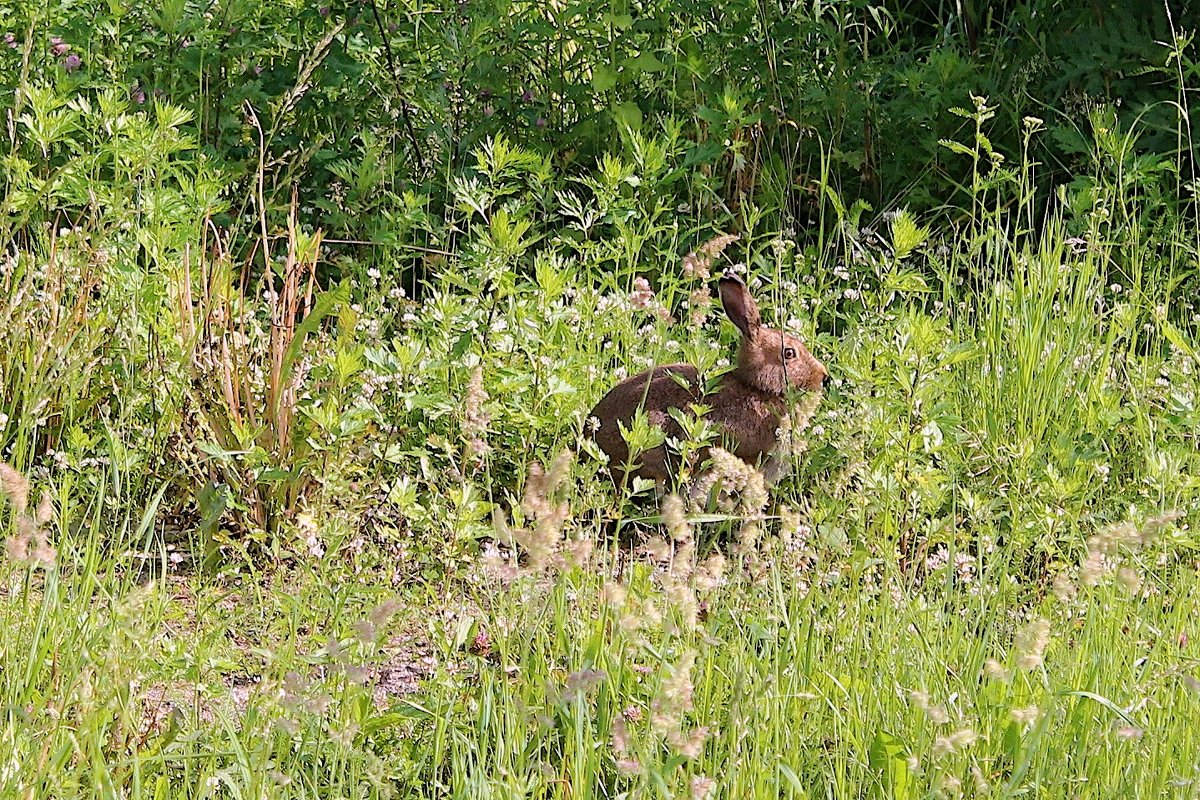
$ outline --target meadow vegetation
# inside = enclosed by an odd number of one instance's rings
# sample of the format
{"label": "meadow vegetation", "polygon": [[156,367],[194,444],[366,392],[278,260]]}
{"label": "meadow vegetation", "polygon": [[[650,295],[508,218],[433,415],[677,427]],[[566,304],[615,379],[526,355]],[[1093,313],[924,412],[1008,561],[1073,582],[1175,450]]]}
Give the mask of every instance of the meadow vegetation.
{"label": "meadow vegetation", "polygon": [[[0,88],[5,96],[0,281],[0,798],[227,798],[1077,798],[1200,797],[1200,226],[1197,222],[1195,19],[1183,4],[727,2],[703,15],[677,2],[199,3],[0,2]],[[615,494],[589,432],[588,410],[615,382],[657,363],[687,361],[712,377],[728,366],[737,338],[711,291],[720,271],[743,274],[769,323],[800,335],[834,378],[786,421],[790,473],[769,489],[760,472],[716,450],[700,492]],[[653,427],[634,423],[627,437],[636,450],[661,444]],[[711,433],[698,424],[679,450],[693,456]]]}

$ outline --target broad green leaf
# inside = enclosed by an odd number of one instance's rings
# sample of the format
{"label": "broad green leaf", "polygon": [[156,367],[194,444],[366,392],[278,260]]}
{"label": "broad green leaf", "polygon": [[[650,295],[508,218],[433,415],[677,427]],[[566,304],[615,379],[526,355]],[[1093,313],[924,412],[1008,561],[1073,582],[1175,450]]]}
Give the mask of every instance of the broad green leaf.
{"label": "broad green leaf", "polygon": [[626,126],[633,130],[640,130],[642,125],[643,117],[642,111],[635,103],[629,102],[624,102],[614,105],[610,111],[615,121],[622,125]]}
{"label": "broad green leaf", "polygon": [[892,734],[880,730],[876,734],[870,746],[868,755],[870,768],[878,777],[883,789],[882,796],[895,800],[905,800],[913,796],[914,785],[913,776],[906,755],[907,749],[902,741]]}
{"label": "broad green leaf", "polygon": [[656,72],[664,70],[667,66],[650,51],[642,51],[638,56],[625,62],[626,66],[635,70],[643,72]]}
{"label": "broad green leaf", "polygon": [[618,77],[617,71],[606,65],[598,65],[593,68],[592,81],[593,88],[598,92],[605,92],[610,90],[615,87]]}

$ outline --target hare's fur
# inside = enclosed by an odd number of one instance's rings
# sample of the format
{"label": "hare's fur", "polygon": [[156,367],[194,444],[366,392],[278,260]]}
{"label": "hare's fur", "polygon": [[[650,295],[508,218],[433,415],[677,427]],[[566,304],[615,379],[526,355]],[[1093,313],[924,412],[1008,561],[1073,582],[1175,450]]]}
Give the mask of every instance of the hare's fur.
{"label": "hare's fur", "polygon": [[627,475],[629,452],[618,424],[628,427],[637,410],[643,409],[649,421],[671,437],[682,438],[682,427],[670,415],[671,408],[687,411],[690,404],[702,404],[711,408],[705,418],[716,426],[729,450],[751,465],[762,465],[777,445],[778,429],[786,408],[786,394],[795,390],[819,391],[829,375],[826,369],[795,336],[762,326],[757,305],[740,279],[729,274],[720,280],[719,292],[725,312],[742,334],[736,367],[721,377],[714,391],[707,393],[696,368],[687,364],[662,365],[621,382],[608,392],[590,413],[599,423],[592,436],[609,460],[609,471],[618,488],[632,475],[671,485],[678,470],[677,456],[663,445],[642,454]]}

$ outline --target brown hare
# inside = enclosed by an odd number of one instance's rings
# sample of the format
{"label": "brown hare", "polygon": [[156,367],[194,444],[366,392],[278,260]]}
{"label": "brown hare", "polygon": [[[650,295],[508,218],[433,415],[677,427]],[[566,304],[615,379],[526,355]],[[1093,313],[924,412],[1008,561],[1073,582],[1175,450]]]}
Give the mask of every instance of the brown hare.
{"label": "brown hare", "polygon": [[[828,372],[797,337],[762,325],[757,305],[741,279],[729,272],[719,280],[719,294],[723,309],[742,335],[736,367],[720,377],[715,389],[707,394],[696,368],[688,364],[662,365],[625,380],[610,390],[589,413],[599,423],[593,434],[594,441],[609,458],[609,473],[619,489],[630,475],[673,485],[679,458],[663,445],[641,454],[628,473],[629,451],[619,425],[628,427],[637,410],[643,409],[650,423],[661,428],[670,437],[682,437],[682,428],[670,415],[671,408],[687,411],[689,404],[703,404],[711,408],[705,418],[715,424],[727,448],[746,463],[762,466],[776,446],[781,417],[787,412],[786,396],[793,390],[819,391],[828,381]],[[767,469],[776,472],[779,465],[767,465]]]}

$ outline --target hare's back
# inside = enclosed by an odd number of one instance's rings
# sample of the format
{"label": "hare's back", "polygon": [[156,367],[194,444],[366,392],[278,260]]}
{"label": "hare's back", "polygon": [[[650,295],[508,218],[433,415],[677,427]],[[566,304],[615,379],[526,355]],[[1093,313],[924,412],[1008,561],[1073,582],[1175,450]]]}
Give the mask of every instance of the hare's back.
{"label": "hare's back", "polygon": [[639,409],[644,409],[650,422],[663,428],[670,435],[678,435],[680,431],[668,411],[672,408],[686,408],[688,404],[700,402],[704,389],[695,367],[687,364],[676,364],[658,367],[629,378],[613,387],[595,406],[590,414],[599,424],[593,435],[595,441],[610,458],[618,461],[627,457],[627,450],[618,423],[628,425]]}

